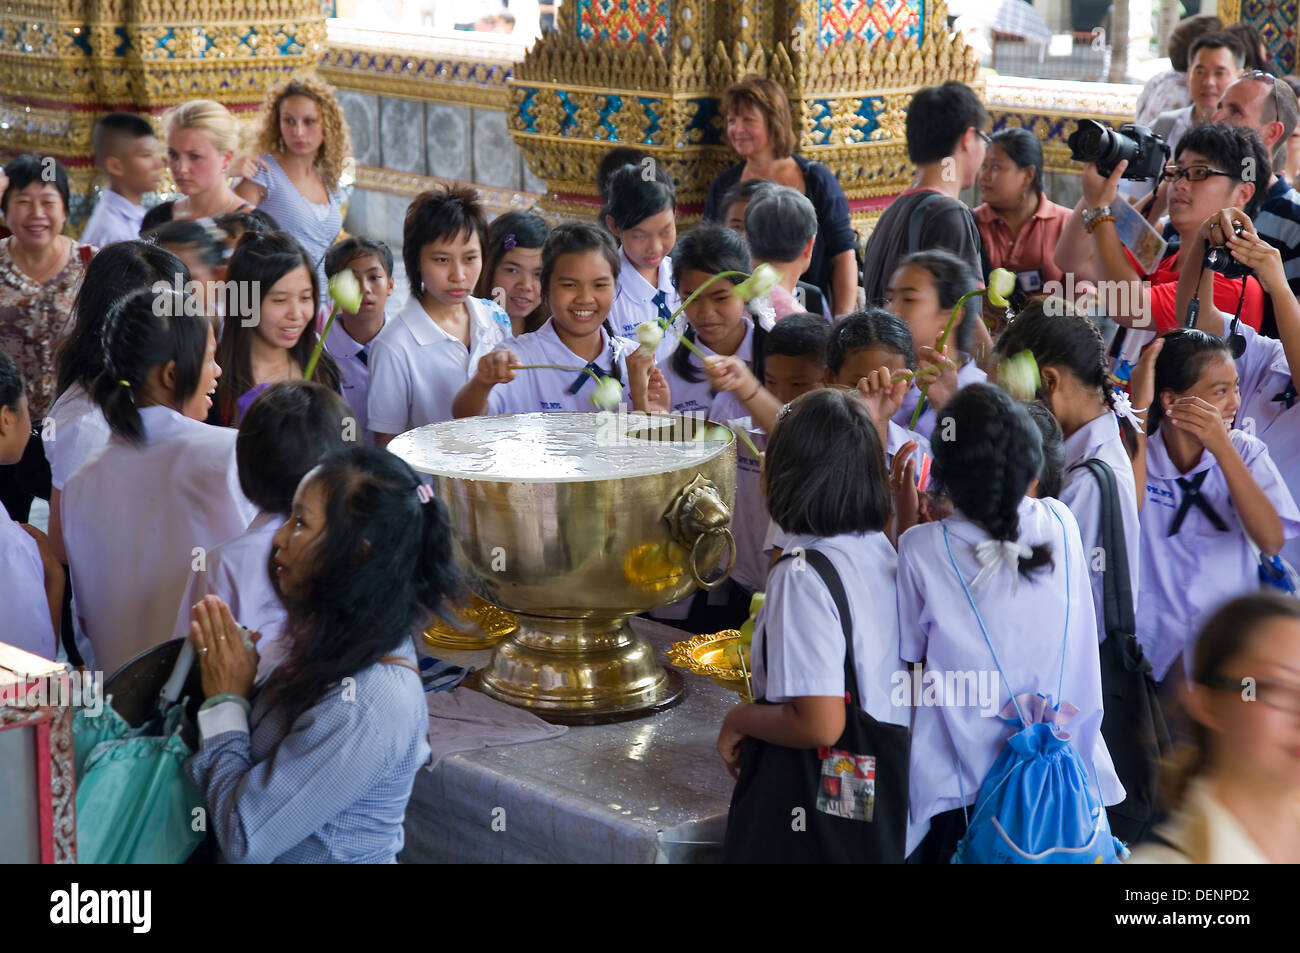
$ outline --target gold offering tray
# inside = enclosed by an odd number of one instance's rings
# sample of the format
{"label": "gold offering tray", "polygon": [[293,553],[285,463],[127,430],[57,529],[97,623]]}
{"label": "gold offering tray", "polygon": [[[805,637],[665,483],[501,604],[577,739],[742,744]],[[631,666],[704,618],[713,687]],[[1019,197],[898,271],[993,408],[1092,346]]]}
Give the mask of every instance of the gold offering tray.
{"label": "gold offering tray", "polygon": [[439,617],[435,617],[423,634],[425,642],[432,647],[457,650],[479,650],[491,648],[518,628],[519,621],[517,616],[494,605],[471,593],[468,601],[450,606],[450,614],[464,623],[465,631],[460,631],[450,626]]}
{"label": "gold offering tray", "polygon": [[740,631],[732,629],[710,634],[697,635],[686,641],[674,643],[666,653],[671,663],[692,673],[709,677],[721,687],[737,692],[743,701],[753,701],[745,679],[745,672],[749,671],[749,648],[744,646],[745,671],[738,664],[736,653],[740,645]]}

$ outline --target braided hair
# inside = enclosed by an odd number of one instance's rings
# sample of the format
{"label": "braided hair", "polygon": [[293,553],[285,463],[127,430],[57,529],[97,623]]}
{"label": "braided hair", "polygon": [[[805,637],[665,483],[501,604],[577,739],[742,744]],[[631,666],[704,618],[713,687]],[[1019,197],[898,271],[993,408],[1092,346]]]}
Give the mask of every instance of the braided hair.
{"label": "braided hair", "polygon": [[[932,441],[933,475],[960,512],[998,541],[1016,541],[1020,533],[1018,508],[1031,483],[1044,469],[1041,432],[1022,405],[995,385],[980,383],[962,388],[942,410],[934,432],[940,437]],[[1032,556],[1020,558],[1019,570],[1024,576],[1052,563],[1050,545],[1042,544],[1032,547]]]}
{"label": "braided hair", "polygon": [[201,304],[192,297],[174,290],[145,288],[133,291],[118,299],[108,311],[102,326],[103,371],[95,382],[92,395],[113,432],[135,444],[144,443],[145,433],[136,398],[143,390],[152,369],[173,362],[175,366],[171,407],[181,407],[200,386],[210,326]]}

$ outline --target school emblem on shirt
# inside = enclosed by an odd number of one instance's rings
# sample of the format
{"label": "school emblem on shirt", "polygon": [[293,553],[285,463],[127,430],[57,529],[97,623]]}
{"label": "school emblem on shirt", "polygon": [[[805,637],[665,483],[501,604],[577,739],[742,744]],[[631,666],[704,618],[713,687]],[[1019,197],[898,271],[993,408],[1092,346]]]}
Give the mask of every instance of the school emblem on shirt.
{"label": "school emblem on shirt", "polygon": [[873,819],[876,759],[872,756],[862,756],[822,746],[817,752],[821,762],[821,783],[816,806],[819,811],[835,817],[869,822]]}

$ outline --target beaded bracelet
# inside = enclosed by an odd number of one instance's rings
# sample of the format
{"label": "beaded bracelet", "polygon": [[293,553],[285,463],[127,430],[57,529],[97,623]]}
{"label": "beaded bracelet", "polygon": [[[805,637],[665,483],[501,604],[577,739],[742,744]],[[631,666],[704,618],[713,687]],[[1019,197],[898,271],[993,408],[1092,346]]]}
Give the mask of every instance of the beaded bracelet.
{"label": "beaded bracelet", "polygon": [[1115,222],[1114,216],[1110,214],[1104,214],[1093,218],[1085,228],[1086,233],[1091,235],[1098,225],[1104,222]]}

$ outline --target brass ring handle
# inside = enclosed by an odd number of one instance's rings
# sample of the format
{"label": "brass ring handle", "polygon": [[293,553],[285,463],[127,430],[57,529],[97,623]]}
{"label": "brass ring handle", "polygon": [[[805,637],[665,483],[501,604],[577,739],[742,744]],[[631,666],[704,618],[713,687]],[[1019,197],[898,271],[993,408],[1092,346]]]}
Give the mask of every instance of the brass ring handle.
{"label": "brass ring handle", "polygon": [[[704,590],[713,590],[722,584],[728,577],[737,556],[737,546],[730,529],[725,527],[716,530],[706,531],[697,536],[692,546],[689,563],[690,572],[697,585]],[[725,567],[718,577],[710,582],[705,580],[699,570],[697,563],[697,559],[701,541],[710,536],[725,534],[728,547],[728,556]]]}

